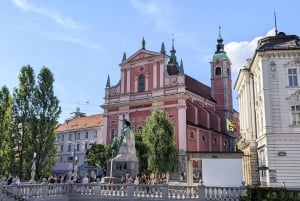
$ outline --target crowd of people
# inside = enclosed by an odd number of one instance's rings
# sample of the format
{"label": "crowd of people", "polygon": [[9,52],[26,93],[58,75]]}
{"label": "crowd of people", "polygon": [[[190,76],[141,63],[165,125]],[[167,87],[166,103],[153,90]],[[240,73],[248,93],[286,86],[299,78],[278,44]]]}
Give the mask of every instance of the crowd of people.
{"label": "crowd of people", "polygon": [[[154,174],[139,174],[134,177],[127,173],[117,180],[113,180],[113,178],[109,178],[109,179],[107,183],[113,184],[111,183],[119,183],[123,184],[132,183],[137,185],[140,184],[151,184],[151,185],[164,183],[168,182],[169,176],[168,174],[162,174],[161,177],[155,177]],[[91,183],[100,182],[101,181],[101,177],[96,177],[96,175],[91,172],[92,173],[87,173],[82,177],[79,175],[75,176],[70,174],[60,175],[59,176],[55,175],[50,175],[46,180],[49,184],[60,183],[80,183],[87,184]],[[20,178],[17,176],[14,177],[12,176],[7,179],[7,185],[16,184],[16,185],[20,185]]]}

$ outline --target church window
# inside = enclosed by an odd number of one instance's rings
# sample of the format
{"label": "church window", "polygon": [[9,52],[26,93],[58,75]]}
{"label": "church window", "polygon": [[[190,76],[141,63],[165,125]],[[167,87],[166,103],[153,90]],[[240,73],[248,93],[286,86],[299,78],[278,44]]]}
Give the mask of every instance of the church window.
{"label": "church window", "polygon": [[292,68],[288,69],[288,82],[290,83],[288,83],[290,87],[293,87],[298,86],[297,73],[297,68]]}
{"label": "church window", "polygon": [[215,138],[213,138],[212,141],[213,144],[216,144],[217,143],[217,139]]}
{"label": "church window", "polygon": [[300,124],[300,105],[293,105],[295,106],[291,106],[292,117],[293,121],[293,125],[295,125],[299,126]]}
{"label": "church window", "polygon": [[145,91],[145,77],[142,73],[139,77],[139,85],[138,92],[141,92]]}
{"label": "church window", "polygon": [[110,135],[111,140],[112,140],[115,134],[115,129],[113,127],[111,130],[111,137]]}
{"label": "church window", "polygon": [[190,137],[192,140],[194,137],[194,132],[192,131],[191,130],[189,138]]}
{"label": "church window", "polygon": [[217,67],[215,71],[215,75],[221,75],[221,68],[219,67]]}

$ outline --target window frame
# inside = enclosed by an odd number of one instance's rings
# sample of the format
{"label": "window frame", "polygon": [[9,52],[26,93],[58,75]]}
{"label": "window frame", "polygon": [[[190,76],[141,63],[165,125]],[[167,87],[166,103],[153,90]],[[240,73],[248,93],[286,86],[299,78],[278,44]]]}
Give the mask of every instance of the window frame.
{"label": "window frame", "polygon": [[219,66],[215,68],[215,73],[216,77],[217,75],[221,75],[222,73],[222,71],[221,66],[220,68]]}
{"label": "window frame", "polygon": [[145,75],[144,74],[140,74],[138,78],[138,92],[144,92],[145,90]]}
{"label": "window frame", "polygon": [[288,68],[288,73],[287,71],[288,77],[288,86],[291,87],[297,87],[299,86],[298,79],[298,69],[294,67],[292,68]]}

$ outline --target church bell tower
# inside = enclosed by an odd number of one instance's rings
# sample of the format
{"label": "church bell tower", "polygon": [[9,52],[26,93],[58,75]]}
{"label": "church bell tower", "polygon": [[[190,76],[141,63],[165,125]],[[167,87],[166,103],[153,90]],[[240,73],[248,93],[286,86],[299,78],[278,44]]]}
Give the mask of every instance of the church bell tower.
{"label": "church bell tower", "polygon": [[[232,91],[231,68],[231,63],[224,49],[223,39],[221,35],[221,27],[219,27],[219,34],[217,40],[217,48],[213,56],[213,60],[211,62],[211,94],[213,98],[217,101],[216,108],[216,113],[221,117],[220,122],[220,130],[228,135],[233,136],[233,132],[232,128],[227,123],[233,121],[233,110]],[[231,146],[233,146],[232,144],[231,142]]]}

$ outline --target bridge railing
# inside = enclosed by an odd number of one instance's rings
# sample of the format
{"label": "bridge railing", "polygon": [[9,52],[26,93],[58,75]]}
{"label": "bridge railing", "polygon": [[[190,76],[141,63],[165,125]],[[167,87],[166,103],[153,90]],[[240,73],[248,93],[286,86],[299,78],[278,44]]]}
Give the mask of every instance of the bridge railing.
{"label": "bridge railing", "polygon": [[244,187],[210,187],[202,185],[194,186],[182,186],[162,184],[152,185],[141,184],[137,185],[133,184],[104,184],[96,183],[92,184],[64,183],[49,184],[45,182],[43,183],[34,183],[36,184],[23,183],[19,186],[15,185],[2,185],[0,189],[2,189],[1,195],[8,192],[21,200],[38,200],[42,199],[44,200],[56,198],[71,197],[77,196],[84,197],[116,197],[130,200],[132,198],[137,198],[169,200],[192,200],[196,199],[200,201],[213,200],[222,200],[239,201],[240,197],[246,194],[246,191]]}

